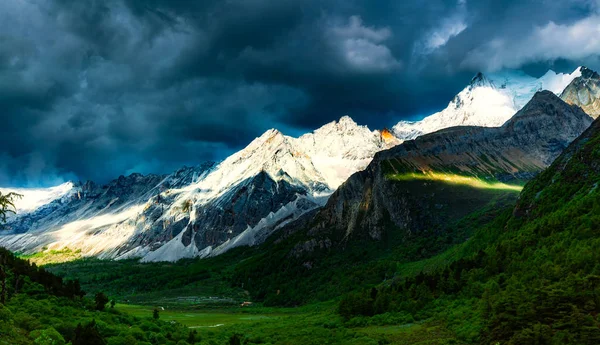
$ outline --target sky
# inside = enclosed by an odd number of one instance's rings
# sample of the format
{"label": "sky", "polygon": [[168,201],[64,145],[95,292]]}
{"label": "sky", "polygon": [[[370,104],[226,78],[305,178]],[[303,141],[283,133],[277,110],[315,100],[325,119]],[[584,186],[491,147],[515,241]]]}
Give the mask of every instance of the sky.
{"label": "sky", "polygon": [[438,1],[398,0],[201,0],[1,0],[0,9],[0,186],[51,186],[67,180],[93,180],[101,183],[128,173],[168,173],[184,165],[196,165],[208,160],[220,160],[240,149],[269,128],[276,128],[289,135],[299,135],[348,114],[358,123],[374,129],[390,127],[402,119],[417,119],[441,109],[479,70],[485,73],[514,68],[538,77],[551,68],[558,72],[570,72],[580,65],[600,70],[600,1],[593,0]]}

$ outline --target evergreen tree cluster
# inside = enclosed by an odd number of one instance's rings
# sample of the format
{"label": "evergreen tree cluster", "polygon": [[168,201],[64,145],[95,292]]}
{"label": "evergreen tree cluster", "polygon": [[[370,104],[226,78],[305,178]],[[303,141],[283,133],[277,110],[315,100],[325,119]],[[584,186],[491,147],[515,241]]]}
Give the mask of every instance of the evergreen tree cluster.
{"label": "evergreen tree cluster", "polygon": [[10,297],[16,294],[23,292],[33,295],[40,293],[45,293],[60,297],[75,298],[84,296],[85,292],[82,291],[78,280],[70,280],[64,281],[62,278],[51,273],[33,263],[19,258],[8,250],[0,247],[0,303],[5,304]]}

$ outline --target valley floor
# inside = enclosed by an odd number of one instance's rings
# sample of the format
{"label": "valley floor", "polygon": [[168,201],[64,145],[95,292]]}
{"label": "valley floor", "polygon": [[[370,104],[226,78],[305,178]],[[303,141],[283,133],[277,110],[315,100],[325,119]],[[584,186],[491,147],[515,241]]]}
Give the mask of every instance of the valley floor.
{"label": "valley floor", "polygon": [[[335,305],[327,303],[296,308],[264,308],[260,307],[213,309],[194,309],[182,307],[168,307],[160,311],[160,319],[167,322],[175,321],[197,331],[197,337],[201,344],[223,344],[237,335],[248,344],[432,344],[459,344],[452,335],[442,324],[433,322],[408,323],[393,325],[368,325],[352,327],[346,326],[335,312]],[[142,318],[152,317],[153,307],[145,305],[116,304],[115,309]]]}

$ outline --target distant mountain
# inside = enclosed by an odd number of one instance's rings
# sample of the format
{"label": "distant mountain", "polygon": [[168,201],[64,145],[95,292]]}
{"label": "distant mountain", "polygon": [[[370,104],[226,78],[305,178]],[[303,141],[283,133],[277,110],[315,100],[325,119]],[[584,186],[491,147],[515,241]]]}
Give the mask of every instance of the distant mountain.
{"label": "distant mountain", "polygon": [[587,113],[594,118],[600,117],[600,74],[585,67],[580,68],[581,75],[573,80],[563,91],[560,96],[565,102],[579,106]]}
{"label": "distant mountain", "polygon": [[522,184],[550,165],[555,158],[592,123],[592,118],[577,107],[568,105],[550,91],[537,92],[527,105],[501,127],[497,128],[475,127],[455,127],[443,130],[408,141],[389,150],[378,153],[368,168],[353,175],[331,196],[326,206],[317,213],[308,233],[310,239],[305,243],[299,243],[296,250],[300,252],[353,238],[377,240],[384,238],[388,231],[415,234],[421,232],[437,231],[450,222],[477,210],[492,200],[499,191],[518,191]]}
{"label": "distant mountain", "polygon": [[160,190],[179,186],[188,182],[191,178],[210,167],[206,166],[182,169],[168,176],[134,174],[120,177],[103,186],[99,186],[92,182],[80,183],[69,183],[72,187],[68,194],[28,212],[20,212],[6,223],[8,234],[0,236],[0,244],[14,251],[29,253],[41,251],[45,249],[64,249],[80,250],[87,255],[101,255],[110,257],[119,245],[127,241],[133,231],[132,227],[138,214],[143,210],[143,205],[150,199],[159,194]]}
{"label": "distant mountain", "polygon": [[90,181],[84,184],[68,184],[64,195],[47,198],[39,205],[13,218],[7,225],[10,230],[8,235],[0,236],[0,244],[13,250],[28,253],[51,249],[67,248],[81,251],[82,255],[93,255],[105,258],[142,257],[144,261],[172,261],[187,257],[214,255],[236,246],[260,243],[272,232],[303,214],[323,205],[336,188],[353,173],[366,167],[376,152],[389,148],[400,142],[387,131],[372,131],[346,116],[298,139],[286,136],[276,130],[269,130],[240,151],[218,164],[207,164],[193,168],[185,168],[166,176],[135,174],[117,179],[105,186],[98,186]]}
{"label": "distant mountain", "polygon": [[581,75],[581,67],[570,74],[557,74],[550,70],[543,76],[537,79],[520,72],[504,72],[492,75],[489,79],[480,72],[473,78],[468,86],[455,96],[445,109],[416,122],[402,121],[395,125],[392,130],[396,137],[401,140],[407,140],[414,139],[421,135],[431,133],[441,129],[457,126],[470,126],[499,127],[509,119],[531,99],[535,92],[542,90],[548,90],[556,94],[560,94],[570,82]]}

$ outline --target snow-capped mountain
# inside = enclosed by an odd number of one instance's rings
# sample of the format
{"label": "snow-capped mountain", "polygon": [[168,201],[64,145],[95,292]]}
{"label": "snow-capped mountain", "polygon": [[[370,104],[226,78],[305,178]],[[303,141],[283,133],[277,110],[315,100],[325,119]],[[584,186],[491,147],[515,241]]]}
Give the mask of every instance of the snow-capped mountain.
{"label": "snow-capped mountain", "polygon": [[580,76],[582,68],[578,67],[572,74],[558,74],[553,71],[548,71],[544,76],[537,78],[529,76],[522,72],[506,71],[491,75],[489,78],[480,73],[473,78],[469,85],[453,98],[446,108],[419,121],[401,121],[392,128],[394,135],[401,140],[410,140],[422,135],[430,133],[446,128],[457,126],[468,126],[499,127],[509,119],[529,101],[537,91],[548,90],[558,95],[576,78]]}
{"label": "snow-capped mountain", "polygon": [[[190,206],[190,227],[157,250],[144,255],[143,261],[174,260],[182,253],[186,256],[200,256],[215,255],[240,245],[253,245],[262,242],[269,234],[305,213],[323,205],[334,190],[352,174],[367,167],[376,152],[396,145],[398,141],[387,137],[384,131],[371,131],[367,127],[358,125],[347,115],[338,121],[329,123],[313,132],[297,138],[286,136],[276,130],[269,130],[242,150],[223,161],[204,179],[180,192],[176,205],[187,201]],[[166,212],[167,217],[179,214],[177,209]],[[139,253],[140,249],[136,247],[135,252]]]}
{"label": "snow-capped mountain", "polygon": [[[346,116],[299,138],[288,137],[273,128],[250,143],[247,147],[215,165],[209,164],[194,168],[185,168],[166,176],[135,174],[117,179],[105,186],[98,186],[92,183],[71,185],[70,192],[58,199],[47,199],[44,206],[38,207],[26,214],[20,214],[8,223],[10,235],[0,236],[0,244],[16,251],[37,252],[44,248],[81,250],[81,254],[110,258],[140,257],[145,261],[172,261],[187,257],[215,255],[242,244],[249,245],[260,243],[271,233],[305,213],[323,205],[334,190],[353,173],[366,167],[377,152],[400,143],[387,131],[372,131]],[[50,213],[41,211],[52,208]]]}
{"label": "snow-capped mountain", "polygon": [[349,116],[344,116],[337,122],[331,122],[311,133],[306,134],[295,140],[295,145],[308,155],[316,168],[322,175],[330,188],[335,189],[352,174],[357,171],[364,169],[372,159],[375,153],[399,144],[399,140],[392,135],[388,130],[376,131],[371,131],[365,126],[358,126]]}

